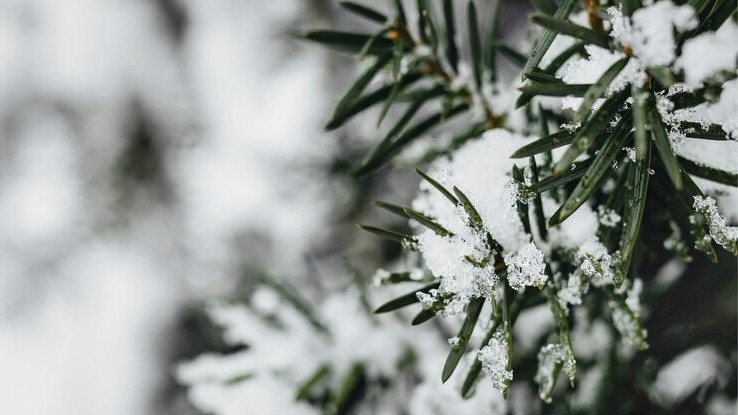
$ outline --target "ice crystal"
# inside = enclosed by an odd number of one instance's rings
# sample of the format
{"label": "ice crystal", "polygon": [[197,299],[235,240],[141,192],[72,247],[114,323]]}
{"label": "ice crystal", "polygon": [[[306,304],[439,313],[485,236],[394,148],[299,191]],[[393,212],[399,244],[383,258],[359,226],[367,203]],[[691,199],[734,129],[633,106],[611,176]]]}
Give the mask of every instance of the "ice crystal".
{"label": "ice crystal", "polygon": [[603,204],[598,207],[598,215],[599,221],[602,226],[611,227],[615,227],[621,220],[621,216],[615,211],[611,209],[606,208]]}
{"label": "ice crystal", "polygon": [[539,384],[539,396],[544,402],[551,403],[551,392],[555,384],[557,372],[560,367],[572,382],[576,371],[576,362],[571,350],[568,346],[558,343],[543,345],[538,354],[538,368],[534,380]]}
{"label": "ice crystal", "polygon": [[581,272],[575,272],[570,274],[566,286],[560,289],[557,293],[557,297],[559,302],[564,309],[567,310],[566,306],[567,304],[578,305],[582,302],[581,296],[587,288],[586,284],[582,282],[581,276],[582,276]]}
{"label": "ice crystal", "polygon": [[633,162],[637,161],[636,160],[636,153],[635,148],[631,147],[625,147],[624,149],[626,152],[628,158]]}
{"label": "ice crystal", "polygon": [[507,275],[509,286],[518,291],[522,291],[528,286],[542,286],[546,281],[548,277],[545,273],[544,254],[531,242],[523,247],[515,253],[508,253],[505,257],[505,262],[507,266]]}
{"label": "ice crystal", "polygon": [[[668,98],[671,96],[679,92],[683,92],[684,88],[673,88],[673,86],[669,90],[666,96],[661,92],[655,94],[656,98],[656,107],[658,111],[662,118],[667,117],[669,113],[674,109],[674,103]],[[677,85],[684,85],[682,84],[674,84]]]}
{"label": "ice crystal", "polygon": [[590,240],[582,244],[576,252],[574,260],[579,266],[576,270],[569,275],[565,285],[557,293],[557,298],[563,308],[568,304],[574,305],[578,305],[582,303],[582,295],[588,291],[590,283],[598,287],[613,283],[615,272],[615,268],[617,261],[600,242],[594,239]]}
{"label": "ice crystal", "polygon": [[451,347],[454,348],[458,347],[460,341],[459,337],[455,336],[453,337],[448,339],[448,342]]}
{"label": "ice crystal", "polygon": [[643,287],[641,280],[636,279],[627,294],[625,301],[610,300],[609,305],[612,311],[612,317],[614,325],[620,334],[624,342],[639,349],[644,349],[648,347],[646,341],[647,332],[642,326],[639,320],[641,309],[639,297]]}
{"label": "ice crystal", "polygon": [[615,127],[619,124],[622,119],[622,115],[618,114],[616,114],[609,123],[610,126],[614,128]]}
{"label": "ice crystal", "polygon": [[571,121],[571,122],[563,124],[562,123],[559,127],[570,132],[575,132],[580,126],[581,128],[581,123],[580,121],[574,122],[576,121]]}
{"label": "ice crystal", "polygon": [[[711,252],[712,248],[712,237],[708,234],[704,234],[701,239],[696,237],[694,247],[699,250],[703,252]],[[688,218],[689,222],[693,229],[692,232],[693,234],[695,228],[701,228],[702,224],[696,215],[690,215]]]}
{"label": "ice crystal", "polygon": [[664,240],[663,244],[664,248],[675,253],[684,258],[689,258],[689,254],[685,243],[683,239],[681,230],[675,222],[671,221],[670,226],[673,232]]}
{"label": "ice crystal", "polygon": [[608,13],[612,27],[611,35],[619,44],[630,49],[637,58],[647,67],[670,65],[676,57],[676,44],[674,36],[674,30],[682,32],[696,28],[698,23],[694,13],[694,9],[690,6],[677,6],[669,0],[657,2],[649,6],[636,10],[630,19],[624,16],[618,8],[610,7]]}
{"label": "ice crystal", "polygon": [[589,276],[594,275],[597,271],[597,270],[594,265],[589,259],[585,259],[582,263],[580,267],[580,268],[584,274]]}
{"label": "ice crystal", "polygon": [[718,211],[715,200],[710,197],[695,196],[693,206],[695,210],[699,212],[704,216],[705,220],[709,227],[709,233],[713,240],[729,251],[734,252],[738,251],[738,227],[732,226],[728,226],[725,217]]}
{"label": "ice crystal", "polygon": [[381,268],[380,267],[375,273],[372,278],[372,285],[376,287],[376,286],[380,286],[387,283],[391,276],[390,272]]}
{"label": "ice crystal", "polygon": [[641,349],[645,348],[645,343],[646,331],[640,326],[640,322],[627,310],[612,300],[609,304],[612,310],[613,323],[625,342],[630,345]]}
{"label": "ice crystal", "polygon": [[482,364],[482,369],[491,379],[494,388],[502,392],[506,389],[513,378],[513,373],[509,368],[509,356],[508,351],[509,339],[504,328],[499,328],[494,334],[486,346],[479,350],[477,358]]}
{"label": "ice crystal", "polygon": [[434,289],[429,291],[429,293],[419,292],[416,293],[416,296],[421,305],[423,309],[430,309],[433,307],[435,299],[437,296],[438,289]]}
{"label": "ice crystal", "polygon": [[577,252],[576,257],[580,264],[580,269],[587,277],[591,278],[596,286],[603,285],[612,282],[615,273],[614,269],[616,264],[615,260],[602,243],[598,241],[592,240],[583,244]]}
{"label": "ice crystal", "polygon": [[424,279],[425,277],[425,273],[419,268],[412,268],[414,269],[410,270],[410,274],[409,276],[411,280],[415,281],[419,281]]}
{"label": "ice crystal", "polygon": [[642,292],[643,288],[643,284],[642,280],[637,278],[633,282],[633,286],[628,292],[626,299],[626,305],[632,310],[635,315],[640,315],[641,309],[640,300],[640,296]]}
{"label": "ice crystal", "polygon": [[517,201],[526,204],[531,203],[535,198],[537,194],[532,188],[525,183],[518,183],[511,180],[506,183],[504,188],[505,194],[508,198],[513,198]]}
{"label": "ice crystal", "polygon": [[617,184],[612,178],[608,178],[603,184],[601,188],[601,189],[605,194],[609,194],[613,192],[616,188]]}

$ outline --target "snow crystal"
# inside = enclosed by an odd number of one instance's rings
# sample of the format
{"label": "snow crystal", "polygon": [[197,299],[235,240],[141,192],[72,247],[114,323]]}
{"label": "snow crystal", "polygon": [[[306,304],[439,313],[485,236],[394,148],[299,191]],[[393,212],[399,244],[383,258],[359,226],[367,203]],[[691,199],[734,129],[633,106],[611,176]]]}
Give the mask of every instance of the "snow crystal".
{"label": "snow crystal", "polygon": [[660,92],[656,93],[656,107],[658,111],[662,118],[668,117],[669,113],[674,109],[674,103],[668,97],[683,91],[680,91],[684,88],[674,88],[674,85],[682,86],[682,83],[677,83],[672,86],[669,90],[666,97]]}
{"label": "snow crystal", "polygon": [[579,268],[569,275],[565,286],[560,289],[557,293],[557,297],[562,307],[568,304],[575,305],[581,304],[582,300],[582,295],[588,291],[590,282],[598,287],[613,283],[615,272],[615,268],[617,261],[597,239],[590,239],[579,247],[575,255],[575,263],[580,263]]}
{"label": "snow crystal", "polygon": [[635,148],[631,147],[624,147],[624,149],[626,152],[628,158],[633,162],[637,161],[636,160],[636,153]]}
{"label": "snow crystal", "polygon": [[448,341],[449,345],[453,348],[457,348],[460,342],[460,341],[459,337],[455,336],[456,337],[449,338]]}
{"label": "snow crystal", "polygon": [[589,259],[585,259],[582,263],[580,267],[580,268],[585,275],[592,275],[596,273],[596,269],[593,264]]}
{"label": "snow crystal", "polygon": [[609,7],[608,13],[612,27],[611,35],[619,44],[632,50],[633,54],[647,67],[670,65],[676,57],[676,46],[674,36],[674,29],[680,32],[696,28],[698,22],[691,6],[677,6],[669,0],[665,0],[637,10],[633,14],[631,20],[624,16],[619,8]]}
{"label": "snow crystal", "polygon": [[615,227],[621,221],[621,217],[616,211],[607,208],[603,205],[598,205],[598,215],[599,221],[602,226],[609,227]]}
{"label": "snow crystal", "polygon": [[721,125],[723,130],[730,135],[733,140],[738,140],[738,80],[732,80],[723,84],[723,90],[717,103],[709,105],[705,112],[706,112],[712,122]]}
{"label": "snow crystal", "polygon": [[508,253],[505,257],[505,262],[507,266],[507,272],[508,282],[510,286],[517,291],[522,291],[528,286],[534,286],[541,287],[546,281],[548,277],[545,273],[544,254],[531,242],[523,247],[515,253]]}
{"label": "snow crystal", "polygon": [[671,234],[664,240],[663,245],[666,250],[673,252],[681,257],[685,257],[688,258],[689,256],[688,250],[683,238],[681,230],[675,222],[671,221],[670,223],[670,227],[672,230]]}
{"label": "snow crystal", "polygon": [[419,268],[413,268],[405,272],[397,273],[393,273],[384,269],[379,268],[371,278],[371,286],[378,287],[384,285],[389,285],[404,281],[424,281],[426,278],[425,272]]}
{"label": "snow crystal", "polygon": [[641,315],[640,296],[643,289],[643,283],[641,279],[637,278],[633,282],[632,288],[629,291],[626,298],[626,305],[632,310],[635,315]]}
{"label": "snow crystal", "polygon": [[686,83],[692,85],[697,85],[710,76],[722,70],[735,71],[736,60],[738,56],[738,25],[731,18],[716,32],[707,32],[686,41],[683,46],[681,55],[676,61],[674,66],[683,70]]}
{"label": "snow crystal", "polygon": [[506,336],[504,328],[500,328],[494,334],[486,346],[479,350],[477,358],[482,364],[482,369],[491,379],[494,388],[500,391],[504,391],[507,387],[513,378],[513,372],[508,369],[509,364],[508,345],[510,339]]}
{"label": "snow crystal", "polygon": [[541,348],[538,354],[538,368],[534,380],[539,384],[539,396],[545,402],[550,403],[552,399],[550,395],[555,383],[555,374],[557,366],[561,365],[563,372],[573,381],[576,370],[576,362],[570,348],[562,344],[547,344]]}
{"label": "snow crystal", "polygon": [[391,276],[390,272],[381,268],[375,272],[375,273],[372,278],[372,285],[376,287],[380,286],[387,283],[387,282]]}
{"label": "snow crystal", "polygon": [[[510,197],[514,198],[517,202],[521,202],[525,204],[531,203],[536,197],[537,193],[530,188],[530,184],[532,183],[532,177],[529,178],[524,176],[525,183],[518,183],[511,180],[506,183],[504,189],[506,197],[510,198]],[[524,171],[524,175],[531,170],[526,167]]]}
{"label": "snow crystal", "polygon": [[627,305],[625,306],[615,301],[610,301],[609,305],[612,311],[612,318],[615,326],[625,343],[637,348],[642,349],[648,348],[645,340],[647,333],[638,320],[638,314],[634,312],[636,310],[630,310]]}
{"label": "snow crystal", "polygon": [[409,278],[414,281],[420,281],[424,279],[425,275],[424,271],[419,268],[414,268],[409,271]]}
{"label": "snow crystal", "polygon": [[559,125],[560,129],[565,130],[570,132],[574,132],[579,128],[581,127],[581,121],[570,121],[570,122],[563,124]]}
{"label": "snow crystal", "polygon": [[420,303],[423,309],[431,309],[434,305],[438,290],[437,289],[433,289],[428,292],[430,293],[420,292],[416,292],[416,297]]}
{"label": "snow crystal", "polygon": [[608,178],[603,184],[601,187],[602,192],[606,194],[610,194],[615,190],[617,185],[615,180],[611,178]]}
{"label": "snow crystal", "polygon": [[709,227],[709,232],[713,240],[731,252],[738,250],[738,227],[727,225],[725,217],[721,215],[717,208],[715,200],[710,197],[695,196],[693,205],[694,209],[703,215]]}
{"label": "snow crystal", "polygon": [[560,289],[557,293],[557,297],[562,307],[567,311],[566,304],[577,305],[581,304],[582,300],[581,297],[584,292],[589,287],[584,283],[582,281],[580,272],[575,272],[570,274],[566,286]]}
{"label": "snow crystal", "polygon": [[615,271],[616,261],[601,242],[594,240],[590,240],[582,245],[577,252],[576,257],[578,261],[581,261],[580,269],[586,276],[593,279],[593,283],[598,286],[613,282]]}
{"label": "snow crystal", "polygon": [[[716,200],[719,212],[725,217],[728,224],[735,226],[738,222],[738,187],[730,186],[725,184],[714,182],[703,178],[692,176],[696,185],[706,193]],[[732,153],[738,155],[738,151]],[[735,150],[738,150],[737,144]]]}
{"label": "snow crystal", "polygon": [[581,266],[579,267],[585,275],[593,275],[597,272],[597,268],[595,268],[593,263],[589,259],[585,259]]}

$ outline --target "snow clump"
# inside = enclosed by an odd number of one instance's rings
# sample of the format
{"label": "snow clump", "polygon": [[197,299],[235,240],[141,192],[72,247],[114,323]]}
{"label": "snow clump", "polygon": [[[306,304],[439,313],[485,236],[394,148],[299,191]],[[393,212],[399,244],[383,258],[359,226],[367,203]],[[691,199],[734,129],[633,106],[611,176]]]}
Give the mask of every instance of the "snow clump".
{"label": "snow clump", "polygon": [[509,368],[508,342],[511,340],[505,334],[505,330],[498,329],[490,340],[488,344],[479,351],[477,358],[482,364],[482,369],[491,379],[494,388],[502,392],[506,389],[513,378],[513,373]]}

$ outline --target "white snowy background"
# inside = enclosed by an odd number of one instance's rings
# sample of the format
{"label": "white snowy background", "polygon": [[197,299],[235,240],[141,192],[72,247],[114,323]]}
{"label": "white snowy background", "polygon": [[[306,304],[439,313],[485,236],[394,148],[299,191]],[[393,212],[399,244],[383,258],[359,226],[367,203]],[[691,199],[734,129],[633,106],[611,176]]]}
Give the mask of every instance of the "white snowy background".
{"label": "white snowy background", "polygon": [[[320,239],[334,192],[313,175],[310,183],[299,172],[332,155],[331,137],[320,132],[326,108],[326,56],[317,48],[305,48],[285,36],[291,25],[315,16],[310,1],[213,0],[4,0],[0,2],[0,280],[0,414],[46,415],[87,414],[127,415],[163,412],[157,403],[171,377],[171,351],[177,312],[183,307],[230,290],[238,281],[237,265],[240,258],[259,257],[265,263],[286,268],[303,254],[308,243]],[[134,127],[142,121],[154,133],[162,158],[162,186],[143,185],[126,192],[119,178]],[[279,260],[270,261],[272,250],[263,245],[279,247]]]}

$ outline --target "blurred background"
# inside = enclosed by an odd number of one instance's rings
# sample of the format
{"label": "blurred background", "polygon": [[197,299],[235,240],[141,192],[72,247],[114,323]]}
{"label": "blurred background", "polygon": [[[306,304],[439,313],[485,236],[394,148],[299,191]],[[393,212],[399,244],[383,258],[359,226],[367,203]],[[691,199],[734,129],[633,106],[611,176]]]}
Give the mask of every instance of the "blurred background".
{"label": "blurred background", "polygon": [[0,332],[0,414],[104,414],[187,413],[191,411],[173,380],[173,364],[209,348],[220,337],[203,335],[200,308],[210,298],[240,297],[247,289],[251,267],[299,279],[305,260],[333,236],[333,213],[349,203],[349,190],[340,175],[331,175],[339,145],[335,136],[320,132],[340,77],[325,53],[290,39],[287,33],[295,28],[332,21],[328,2],[299,0],[262,1],[252,0],[3,0],[0,4]]}
{"label": "blurred background", "polygon": [[[228,350],[201,310],[212,300],[245,300],[256,277],[268,273],[301,285],[309,295],[352,283],[332,276],[348,266],[368,273],[399,255],[398,248],[355,231],[356,218],[375,223],[389,222],[389,217],[368,208],[368,201],[380,195],[397,203],[411,201],[418,183],[408,171],[383,172],[357,183],[346,178],[346,171],[377,138],[374,121],[360,116],[349,128],[326,134],[321,130],[335,102],[358,70],[353,60],[295,40],[287,33],[312,27],[360,27],[362,22],[338,11],[333,0],[1,0],[0,5],[0,343],[0,413],[40,415],[93,414],[197,414],[172,376],[174,365],[208,350]],[[510,7],[502,29],[514,36],[527,4]],[[735,297],[730,295],[717,304],[735,329]],[[717,271],[735,291],[734,265],[728,257],[726,267]],[[728,344],[736,338],[732,328],[722,340]]]}

